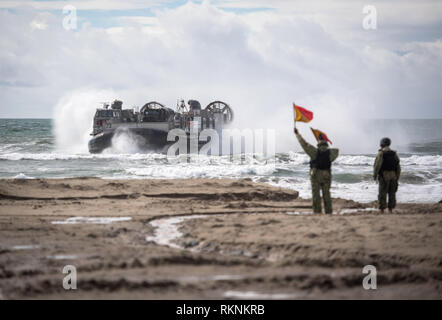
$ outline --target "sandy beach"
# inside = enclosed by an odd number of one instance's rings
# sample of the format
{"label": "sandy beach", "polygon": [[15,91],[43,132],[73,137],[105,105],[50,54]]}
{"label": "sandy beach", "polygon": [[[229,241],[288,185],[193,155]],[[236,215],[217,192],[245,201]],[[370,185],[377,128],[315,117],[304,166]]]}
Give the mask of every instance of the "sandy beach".
{"label": "sandy beach", "polygon": [[[399,204],[395,214],[381,213],[374,209],[375,203],[358,203],[350,200],[334,199],[334,215],[312,215],[310,199],[300,199],[296,191],[274,187],[247,179],[117,180],[90,178],[69,179],[0,179],[0,298],[5,299],[226,299],[327,299],[331,298],[358,299],[412,298],[423,299],[442,299],[442,204]],[[373,264],[377,269],[377,290],[364,290],[362,267]],[[65,265],[76,266],[78,282],[76,290],[65,290],[62,285]]]}

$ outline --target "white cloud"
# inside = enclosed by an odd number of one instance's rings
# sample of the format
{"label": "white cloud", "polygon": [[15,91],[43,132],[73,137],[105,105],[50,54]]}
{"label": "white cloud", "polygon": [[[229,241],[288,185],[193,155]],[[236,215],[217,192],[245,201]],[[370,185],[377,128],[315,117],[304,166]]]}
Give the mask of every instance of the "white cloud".
{"label": "white cloud", "polygon": [[160,0],[126,0],[122,1],[116,0],[75,0],[71,1],[61,0],[36,1],[30,0],[22,0],[18,1],[2,0],[0,3],[0,8],[18,8],[28,6],[36,9],[47,10],[53,10],[55,9],[60,10],[68,4],[73,6],[78,10],[118,10],[139,9],[148,8],[165,4],[174,1]]}
{"label": "white cloud", "polygon": [[134,25],[139,27],[141,25],[155,25],[158,23],[158,19],[156,17],[138,16],[122,16],[115,19],[122,24],[126,25]]}
{"label": "white cloud", "polygon": [[48,26],[45,22],[45,21],[38,20],[34,20],[30,23],[31,29],[36,30],[45,30]]}

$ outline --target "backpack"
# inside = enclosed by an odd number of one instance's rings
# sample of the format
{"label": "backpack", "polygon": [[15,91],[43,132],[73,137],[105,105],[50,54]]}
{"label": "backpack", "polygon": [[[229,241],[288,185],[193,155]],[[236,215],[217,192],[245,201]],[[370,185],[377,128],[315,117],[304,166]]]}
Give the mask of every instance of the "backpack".
{"label": "backpack", "polygon": [[331,168],[330,154],[330,150],[328,149],[324,151],[319,150],[318,148],[316,158],[310,161],[310,168],[315,168],[321,170],[330,170]]}
{"label": "backpack", "polygon": [[383,160],[382,165],[379,171],[381,173],[384,171],[396,171],[398,167],[398,163],[395,156],[396,154],[396,152],[391,150],[387,151],[383,151],[382,158],[383,156]]}

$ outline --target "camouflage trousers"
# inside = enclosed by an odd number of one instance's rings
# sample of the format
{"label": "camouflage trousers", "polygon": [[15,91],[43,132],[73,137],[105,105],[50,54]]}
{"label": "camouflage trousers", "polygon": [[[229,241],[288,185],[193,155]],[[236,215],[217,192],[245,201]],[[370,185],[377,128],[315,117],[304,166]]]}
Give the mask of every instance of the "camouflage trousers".
{"label": "camouflage trousers", "polygon": [[310,173],[310,177],[312,190],[312,207],[314,213],[322,213],[321,198],[320,192],[322,191],[322,196],[324,204],[325,209],[325,213],[332,213],[332,202],[330,193],[331,181],[331,175],[330,171],[326,170],[311,169]]}
{"label": "camouflage trousers", "polygon": [[388,209],[394,209],[396,205],[396,193],[398,189],[398,182],[396,174],[394,171],[385,171],[379,175],[379,186],[378,201],[379,209],[383,209],[387,208],[387,195],[388,197]]}

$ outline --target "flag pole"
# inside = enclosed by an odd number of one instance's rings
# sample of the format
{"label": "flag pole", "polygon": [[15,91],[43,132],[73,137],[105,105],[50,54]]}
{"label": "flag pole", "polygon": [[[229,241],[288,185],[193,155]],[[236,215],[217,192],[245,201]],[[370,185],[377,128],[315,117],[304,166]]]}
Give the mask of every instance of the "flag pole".
{"label": "flag pole", "polygon": [[292,108],[293,106],[294,120],[294,129],[296,129],[296,115],[295,108],[295,104],[293,101],[293,105]]}

